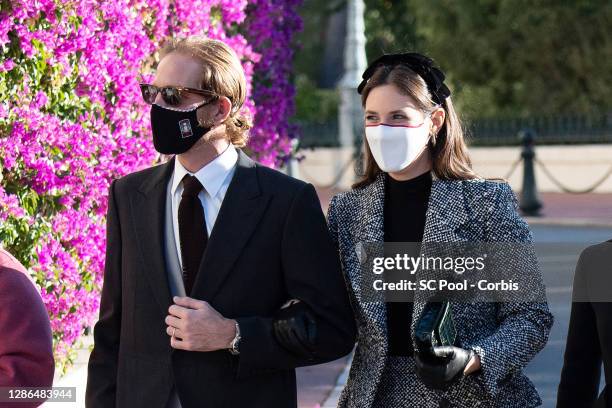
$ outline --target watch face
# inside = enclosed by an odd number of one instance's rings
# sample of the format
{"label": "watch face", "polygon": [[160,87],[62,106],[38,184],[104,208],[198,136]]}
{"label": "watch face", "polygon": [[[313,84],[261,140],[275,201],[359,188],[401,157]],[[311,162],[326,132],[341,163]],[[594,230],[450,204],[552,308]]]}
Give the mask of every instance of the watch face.
{"label": "watch face", "polygon": [[236,339],[233,343],[232,341],[232,346],[229,350],[231,354],[235,355],[239,354],[239,339]]}
{"label": "watch face", "polygon": [[236,333],[235,337],[231,342],[229,351],[233,354],[235,355],[239,354],[239,345],[241,338],[240,331],[238,323],[236,323]]}

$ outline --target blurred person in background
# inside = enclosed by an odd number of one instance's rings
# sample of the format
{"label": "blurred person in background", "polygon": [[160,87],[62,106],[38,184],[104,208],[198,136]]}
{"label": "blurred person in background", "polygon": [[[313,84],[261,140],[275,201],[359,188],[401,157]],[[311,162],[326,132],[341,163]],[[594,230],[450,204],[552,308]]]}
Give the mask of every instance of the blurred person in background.
{"label": "blurred person in background", "polygon": [[[572,408],[576,407],[593,408],[612,408],[612,274],[611,270],[612,260],[612,240],[586,248],[581,254],[575,270],[573,286],[573,298],[562,372],[557,395],[557,408]],[[600,394],[599,390],[602,362],[604,370],[605,388]]]}
{"label": "blurred person in background", "polygon": [[[0,247],[0,386],[5,399],[9,389],[18,388],[41,387],[52,387],[54,375],[54,362],[52,346],[52,333],[48,314],[39,292],[29,276],[27,270],[8,252]],[[0,407],[6,408],[11,407],[36,407],[43,403],[21,402],[0,402]]]}

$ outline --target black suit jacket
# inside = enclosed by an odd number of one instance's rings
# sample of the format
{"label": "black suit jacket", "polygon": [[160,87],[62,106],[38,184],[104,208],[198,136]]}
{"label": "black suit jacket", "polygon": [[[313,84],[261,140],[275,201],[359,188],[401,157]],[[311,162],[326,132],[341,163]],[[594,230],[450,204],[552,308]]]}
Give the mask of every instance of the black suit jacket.
{"label": "black suit jacket", "polygon": [[[87,407],[164,407],[174,383],[184,408],[255,407],[296,407],[295,367],[331,361],[350,352],[354,344],[356,329],[337,255],[329,236],[324,217],[313,186],[255,163],[240,150],[238,164],[211,234],[191,296],[208,302],[225,317],[237,319],[241,329],[240,356],[234,356],[225,350],[210,352],[191,352],[171,349],[164,319],[172,302],[165,268],[163,231],[166,190],[174,165],[173,161],[113,181],[110,188],[107,224],[107,251],[99,319],[94,330],[94,347],[89,360],[86,400]],[[317,356],[313,359],[296,356],[281,347],[274,337],[271,316],[290,298],[299,299],[309,307],[317,320]]]}
{"label": "black suit jacket", "polygon": [[[558,389],[557,408],[593,407],[612,408],[612,398],[610,391],[612,379],[612,240],[589,247],[582,252],[577,265],[574,279],[572,308],[560,384]],[[598,397],[602,360],[607,384],[606,392]]]}

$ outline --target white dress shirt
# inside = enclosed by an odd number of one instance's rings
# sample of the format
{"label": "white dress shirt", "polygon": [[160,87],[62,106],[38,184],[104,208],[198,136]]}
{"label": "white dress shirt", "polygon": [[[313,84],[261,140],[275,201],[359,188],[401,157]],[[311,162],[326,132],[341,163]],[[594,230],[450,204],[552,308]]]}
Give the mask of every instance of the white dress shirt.
{"label": "white dress shirt", "polygon": [[[191,173],[182,165],[177,157],[175,160],[174,171],[171,180],[172,215],[174,236],[177,250],[180,246],[180,241],[178,221],[178,210],[183,190],[182,179],[187,174],[194,176],[199,180],[203,187],[203,189],[198,196],[203,206],[208,236],[210,236],[212,230],[228,188],[234,173],[238,157],[238,153],[233,145],[230,144],[226,150],[195,173]],[[182,257],[179,249],[178,254],[178,258],[182,269]]]}

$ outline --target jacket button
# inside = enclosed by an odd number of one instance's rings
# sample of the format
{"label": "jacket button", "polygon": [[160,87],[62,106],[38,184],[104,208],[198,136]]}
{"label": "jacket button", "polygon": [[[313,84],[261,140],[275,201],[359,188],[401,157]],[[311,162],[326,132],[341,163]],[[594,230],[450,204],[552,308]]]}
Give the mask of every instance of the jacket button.
{"label": "jacket button", "polygon": [[444,397],[440,400],[439,407],[442,408],[449,408],[451,405],[449,401]]}
{"label": "jacket button", "polygon": [[359,242],[355,245],[355,249],[358,260],[360,264],[364,264],[367,260],[367,253],[362,242]]}

